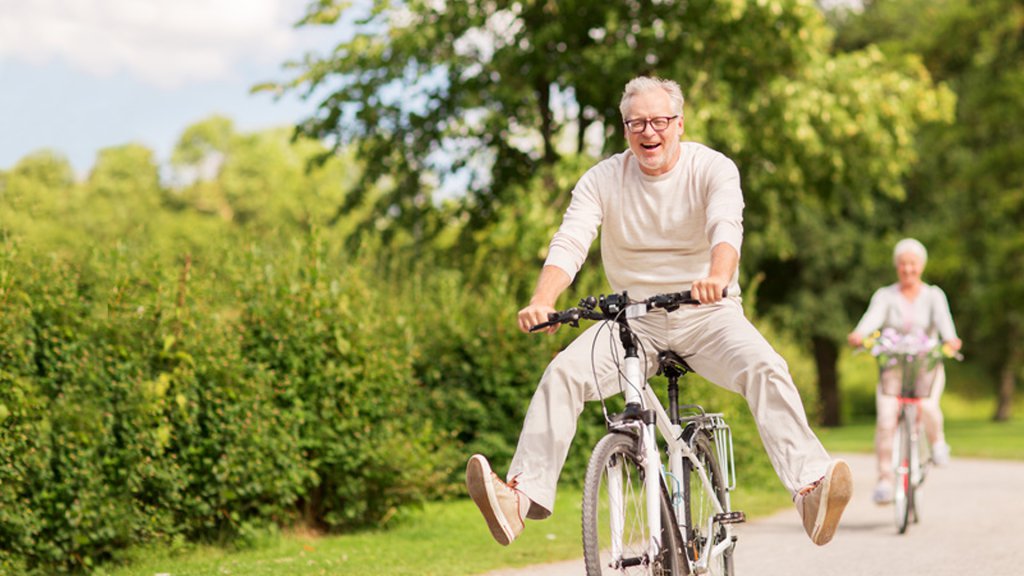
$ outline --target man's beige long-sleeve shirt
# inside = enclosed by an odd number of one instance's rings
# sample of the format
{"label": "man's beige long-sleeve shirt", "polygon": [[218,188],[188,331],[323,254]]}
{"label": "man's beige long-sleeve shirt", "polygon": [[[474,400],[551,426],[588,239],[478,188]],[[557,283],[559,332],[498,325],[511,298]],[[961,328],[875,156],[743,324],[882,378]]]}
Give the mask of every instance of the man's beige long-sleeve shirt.
{"label": "man's beige long-sleeve shirt", "polygon": [[[576,186],[561,225],[551,242],[545,265],[556,266],[575,278],[600,227],[602,260],[610,286],[616,292],[627,290],[631,297],[641,299],[657,294],[689,289],[692,282],[709,275],[711,247],[724,242],[740,252],[743,236],[742,221],[743,201],[739,173],[734,163],[724,155],[698,143],[682,141],[680,158],[672,170],[663,175],[651,176],[643,173],[634,155],[628,150],[600,162],[585,173]],[[740,293],[737,271],[727,287],[730,296]]]}

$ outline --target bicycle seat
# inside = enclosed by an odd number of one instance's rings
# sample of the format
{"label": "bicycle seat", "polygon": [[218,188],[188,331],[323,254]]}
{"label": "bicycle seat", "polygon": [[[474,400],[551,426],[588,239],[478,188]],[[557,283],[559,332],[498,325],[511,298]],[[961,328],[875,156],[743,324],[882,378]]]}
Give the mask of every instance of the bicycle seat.
{"label": "bicycle seat", "polygon": [[664,375],[669,378],[677,378],[694,371],[687,363],[683,357],[670,350],[659,352],[658,357],[659,364],[657,374]]}

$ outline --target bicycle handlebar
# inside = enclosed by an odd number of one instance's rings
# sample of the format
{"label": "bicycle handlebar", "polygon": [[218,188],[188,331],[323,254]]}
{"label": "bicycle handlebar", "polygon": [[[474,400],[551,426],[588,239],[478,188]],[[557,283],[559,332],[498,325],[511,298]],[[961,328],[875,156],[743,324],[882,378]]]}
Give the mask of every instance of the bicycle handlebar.
{"label": "bicycle handlebar", "polygon": [[[600,321],[605,320],[617,321],[640,316],[654,309],[664,309],[672,311],[684,305],[700,305],[700,301],[692,297],[690,290],[656,295],[641,301],[630,301],[626,292],[604,295],[598,297],[590,296],[581,299],[578,306],[550,313],[547,321],[531,327],[530,332],[561,324],[568,324],[577,328],[581,319]],[[723,297],[727,297],[727,289],[723,289]]]}

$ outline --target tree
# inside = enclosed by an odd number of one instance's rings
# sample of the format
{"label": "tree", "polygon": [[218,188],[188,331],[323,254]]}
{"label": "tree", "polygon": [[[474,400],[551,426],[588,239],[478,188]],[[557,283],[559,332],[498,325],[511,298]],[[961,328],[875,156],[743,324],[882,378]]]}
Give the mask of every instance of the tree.
{"label": "tree", "polygon": [[310,159],[324,152],[323,145],[306,138],[290,139],[287,127],[247,133],[238,132],[229,118],[215,116],[188,127],[179,139],[172,155],[175,182],[173,194],[174,201],[200,213],[213,215],[239,226],[269,228],[281,226],[306,229],[327,222],[360,172],[351,159],[338,155],[319,165],[310,167]]}
{"label": "tree", "polygon": [[918,160],[913,137],[925,123],[950,118],[954,101],[948,91],[936,90],[919,60],[886,58],[877,48],[824,59],[795,77],[778,80],[749,105],[748,138],[757,144],[735,152],[740,163],[746,166],[745,189],[755,191],[747,195],[745,269],[764,278],[756,296],[758,311],[806,339],[817,365],[822,424],[840,425],[840,406],[837,367],[840,346],[861,311],[863,294],[872,290],[884,274],[891,274],[891,267],[873,257],[878,245],[892,246],[900,229],[899,208],[907,199],[903,180]]}
{"label": "tree", "polygon": [[66,238],[66,230],[56,222],[63,216],[73,211],[78,193],[72,166],[65,156],[50,150],[40,150],[24,157],[0,180],[0,233],[20,236],[24,235],[32,238],[33,242],[56,246],[61,244],[58,238]]}
{"label": "tree", "polygon": [[[817,352],[825,422],[838,423],[835,369],[839,338],[850,322],[830,305],[847,301],[842,287],[856,280],[866,255],[858,238],[868,225],[875,234],[887,214],[886,205],[904,199],[900,180],[914,160],[913,139],[921,123],[941,117],[950,107],[918,62],[903,57],[890,62],[880,50],[830,59],[831,34],[818,8],[802,0],[734,1],[719,0],[602,2],[577,0],[564,2],[406,3],[375,2],[369,15],[357,23],[355,36],[329,55],[291,64],[300,73],[287,83],[271,86],[278,90],[327,91],[317,114],[300,125],[301,134],[353,144],[367,167],[362,184],[339,210],[363,201],[360,192],[386,174],[395,185],[378,198],[378,213],[393,213],[392,226],[410,229],[432,212],[430,174],[455,175],[462,168],[484,167],[469,181],[467,233],[488,229],[504,215],[528,212],[502,209],[514,203],[519,183],[535,175],[549,184],[551,206],[563,194],[552,175],[557,163],[588,150],[588,136],[594,137],[594,151],[607,153],[625,146],[617,107],[623,84],[638,73],[653,73],[679,80],[688,98],[687,134],[737,158],[749,201],[745,271],[769,268],[760,302],[807,339]],[[326,0],[312,4],[303,25],[335,23],[344,14],[343,3]],[[480,242],[471,242],[462,249],[476,251]]]}
{"label": "tree", "polygon": [[[354,37],[324,56],[308,55],[304,61],[289,64],[298,73],[289,81],[262,87],[279,91],[302,91],[307,97],[325,92],[316,115],[299,124],[300,133],[342,145],[352,142],[367,168],[359,185],[339,208],[341,214],[364,201],[370,186],[386,176],[394,185],[377,200],[377,213],[390,213],[398,226],[409,227],[431,210],[430,193],[445,184],[467,188],[472,228],[487,225],[523,181],[550,168],[564,153],[577,154],[588,150],[588,137],[594,137],[596,149],[606,152],[624,147],[617,107],[623,84],[639,72],[660,72],[674,77],[711,102],[721,93],[742,96],[769,79],[794,69],[806,56],[807,46],[817,32],[804,29],[816,11],[798,0],[749,3],[712,0],[601,2],[595,0],[395,3],[377,0],[364,18],[356,20]],[[333,25],[353,11],[339,0],[314,1],[300,26]]]}
{"label": "tree", "polygon": [[933,76],[948,83],[958,95],[955,125],[930,132],[921,144],[922,165],[909,179],[908,188],[914,192],[910,202],[918,210],[908,215],[908,224],[935,248],[931,273],[953,288],[951,298],[966,345],[966,353],[987,368],[997,385],[996,421],[1009,419],[1015,390],[1024,373],[1024,316],[1021,312],[1024,288],[1018,280],[1024,272],[1024,241],[1018,228],[1024,217],[1024,122],[1024,4],[1019,0],[944,0],[940,2],[875,0],[842,24],[837,45],[846,50],[874,41],[892,54],[919,53]]}

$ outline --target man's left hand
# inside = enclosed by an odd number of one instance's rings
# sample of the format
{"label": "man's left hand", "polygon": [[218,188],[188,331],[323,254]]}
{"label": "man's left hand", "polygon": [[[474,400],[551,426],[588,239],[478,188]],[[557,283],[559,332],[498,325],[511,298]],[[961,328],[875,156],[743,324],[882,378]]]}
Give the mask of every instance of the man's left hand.
{"label": "man's left hand", "polygon": [[691,289],[691,296],[699,301],[703,304],[709,304],[718,302],[723,299],[723,293],[726,289],[728,285],[728,280],[714,277],[709,277],[693,282]]}

